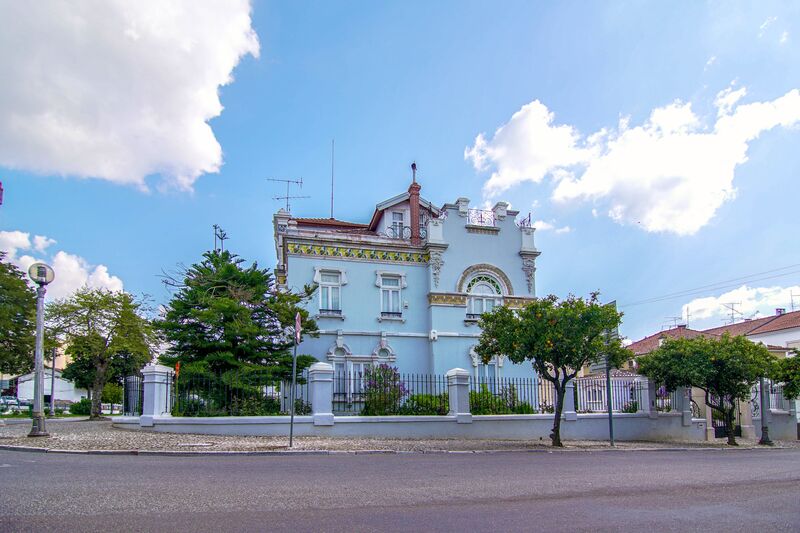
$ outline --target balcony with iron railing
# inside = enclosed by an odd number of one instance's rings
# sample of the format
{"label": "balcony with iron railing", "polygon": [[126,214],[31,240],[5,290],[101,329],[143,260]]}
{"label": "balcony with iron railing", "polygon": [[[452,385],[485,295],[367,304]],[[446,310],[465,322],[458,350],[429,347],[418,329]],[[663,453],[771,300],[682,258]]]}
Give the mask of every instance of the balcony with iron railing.
{"label": "balcony with iron railing", "polygon": [[489,227],[496,227],[496,220],[495,213],[490,210],[484,210],[472,208],[467,211],[467,223],[472,226]]}
{"label": "balcony with iron railing", "polygon": [[[412,240],[412,228],[409,226],[404,226],[394,225],[389,227],[384,231],[384,235],[392,239],[407,240]],[[420,239],[425,239],[427,236],[427,231],[426,226],[420,225]]]}

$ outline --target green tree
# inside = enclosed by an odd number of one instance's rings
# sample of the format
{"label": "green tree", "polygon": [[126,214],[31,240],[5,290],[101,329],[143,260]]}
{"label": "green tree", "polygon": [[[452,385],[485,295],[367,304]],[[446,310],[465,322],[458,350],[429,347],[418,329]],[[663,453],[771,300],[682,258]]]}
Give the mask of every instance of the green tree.
{"label": "green tree", "polygon": [[649,354],[638,359],[640,371],[654,381],[664,384],[669,391],[679,387],[695,387],[705,391],[705,403],[719,414],[724,422],[728,444],[736,445],[734,430],[734,415],[737,401],[747,400],[753,385],[762,377],[771,376],[776,361],[763,345],[754,343],[742,336],[731,337],[727,333],[719,338],[705,337],[666,339],[660,347]]}
{"label": "green tree", "polygon": [[614,307],[598,303],[598,293],[592,293],[588,300],[571,296],[561,301],[553,295],[536,299],[521,309],[515,310],[502,306],[482,316],[479,322],[482,332],[476,351],[486,363],[496,356],[505,355],[515,363],[530,361],[538,376],[553,384],[556,394],[553,428],[551,438],[553,446],[562,446],[560,435],[560,425],[567,385],[577,374],[583,366],[599,361],[607,354],[614,366],[625,359],[626,352],[615,335],[610,335],[619,325],[622,316]]}
{"label": "green tree", "polygon": [[133,355],[141,365],[149,359],[156,340],[150,322],[143,316],[144,308],[141,302],[137,302],[131,294],[100,289],[82,288],[69,297],[47,305],[46,315],[49,326],[54,335],[61,339],[73,361],[65,370],[65,376],[80,384],[87,385],[91,395],[92,405],[91,418],[100,418],[102,392],[107,382],[114,377],[114,369],[120,359]]}
{"label": "green tree", "polygon": [[[297,311],[301,314],[304,334],[316,336],[317,326],[300,304],[312,295],[313,287],[305,287],[301,293],[277,290],[272,274],[255,263],[245,267],[244,260],[228,251],[214,251],[204,253],[202,261],[186,269],[177,276],[170,276],[165,279],[166,284],[176,289],[158,326],[170,346],[160,360],[169,366],[181,361],[181,376],[197,373],[213,376],[253,373],[273,382],[291,379],[293,335],[291,330]],[[298,374],[316,359],[308,355],[298,355]]]}
{"label": "green tree", "polygon": [[793,356],[779,360],[775,368],[773,377],[774,381],[783,383],[783,394],[786,399],[797,399],[800,395],[800,350],[795,349]]}
{"label": "green tree", "polygon": [[6,254],[0,251],[0,301],[0,373],[19,374],[32,370],[34,359],[35,331],[36,293],[28,284],[23,273],[14,265],[5,261]]}

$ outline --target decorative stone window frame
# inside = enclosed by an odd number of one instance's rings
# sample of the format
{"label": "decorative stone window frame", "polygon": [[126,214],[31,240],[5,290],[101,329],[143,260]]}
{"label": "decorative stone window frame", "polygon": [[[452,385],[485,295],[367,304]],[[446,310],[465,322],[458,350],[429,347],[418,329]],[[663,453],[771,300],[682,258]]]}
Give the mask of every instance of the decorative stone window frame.
{"label": "decorative stone window frame", "polygon": [[501,287],[501,292],[502,296],[509,296],[514,294],[513,287],[509,278],[500,268],[490,264],[484,263],[471,266],[464,270],[459,279],[456,286],[456,291],[460,293],[466,293],[468,283],[474,278],[482,274],[488,275],[496,279],[499,283]]}
{"label": "decorative stone window frame", "polygon": [[[389,321],[393,321],[405,323],[406,319],[405,320],[403,309],[405,309],[405,302],[403,299],[403,291],[407,286],[406,274],[402,272],[382,270],[376,270],[376,277],[375,284],[379,289],[379,313],[377,318],[378,322]],[[384,289],[382,281],[384,276],[389,277],[394,277],[399,279],[399,284],[398,288],[400,301],[399,305],[401,316],[396,317],[392,316],[383,316],[383,311],[382,290]]]}
{"label": "decorative stone window frame", "polygon": [[[475,350],[475,345],[472,345],[469,350],[469,354],[473,367],[477,368],[481,361],[480,357]],[[506,357],[505,355],[501,355],[495,357],[498,368],[502,368]]]}
{"label": "decorative stone window frame", "polygon": [[[313,281],[320,287],[322,283],[322,276],[324,273],[337,274],[339,275],[339,306],[340,314],[318,313],[315,315],[315,319],[333,319],[344,320],[345,318],[343,313],[341,312],[343,308],[342,287],[348,283],[346,269],[324,266],[326,267],[315,266],[314,269]],[[322,304],[321,300],[322,296],[322,292],[320,289],[319,303],[320,301],[320,309],[322,309]]]}
{"label": "decorative stone window frame", "polygon": [[[372,353],[372,359],[377,364],[395,362],[396,360],[396,354],[394,350],[388,342],[386,332],[381,332],[381,338]],[[387,356],[385,357],[381,357],[381,351],[386,350]]]}

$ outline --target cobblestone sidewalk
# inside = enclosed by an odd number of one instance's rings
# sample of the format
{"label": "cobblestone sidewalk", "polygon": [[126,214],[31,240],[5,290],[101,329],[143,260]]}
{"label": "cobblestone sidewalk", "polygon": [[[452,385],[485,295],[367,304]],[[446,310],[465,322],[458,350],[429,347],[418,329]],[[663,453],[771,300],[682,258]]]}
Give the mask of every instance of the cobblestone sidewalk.
{"label": "cobblestone sidewalk", "polygon": [[[198,451],[278,451],[287,449],[287,437],[259,437],[174,434],[121,430],[112,427],[110,421],[80,421],[68,423],[55,423],[48,426],[51,437],[33,439],[26,436],[30,428],[26,423],[0,427],[0,445],[29,446],[58,450],[110,450],[177,451],[185,452]],[[552,450],[548,441],[442,439],[418,440],[299,437],[295,439],[294,450],[351,451],[379,450],[409,452],[460,451],[475,451]],[[617,444],[617,449],[706,448],[728,448],[720,441],[710,443],[682,442],[657,443],[647,442],[626,442]],[[607,442],[585,441],[567,441],[564,449],[587,451],[609,449]],[[800,447],[800,442],[795,441],[775,443],[781,447]],[[741,449],[756,446],[756,442],[740,439]]]}

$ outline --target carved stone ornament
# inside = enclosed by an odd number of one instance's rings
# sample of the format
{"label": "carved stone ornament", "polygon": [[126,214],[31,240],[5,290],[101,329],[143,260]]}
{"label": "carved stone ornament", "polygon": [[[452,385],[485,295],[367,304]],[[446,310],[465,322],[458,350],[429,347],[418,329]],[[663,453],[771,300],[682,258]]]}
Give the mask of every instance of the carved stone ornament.
{"label": "carved stone ornament", "polygon": [[442,252],[437,250],[432,250],[430,253],[430,264],[432,268],[432,272],[434,287],[438,288],[440,280],[440,276],[441,270],[445,263],[442,256]]}
{"label": "carved stone ornament", "polygon": [[531,258],[523,258],[522,265],[522,269],[525,275],[527,284],[528,292],[532,293],[534,289],[535,271],[536,273],[535,259]]}
{"label": "carved stone ornament", "polygon": [[472,362],[472,366],[477,368],[480,362],[480,356],[476,353],[475,349],[475,345],[470,348],[469,354]]}

